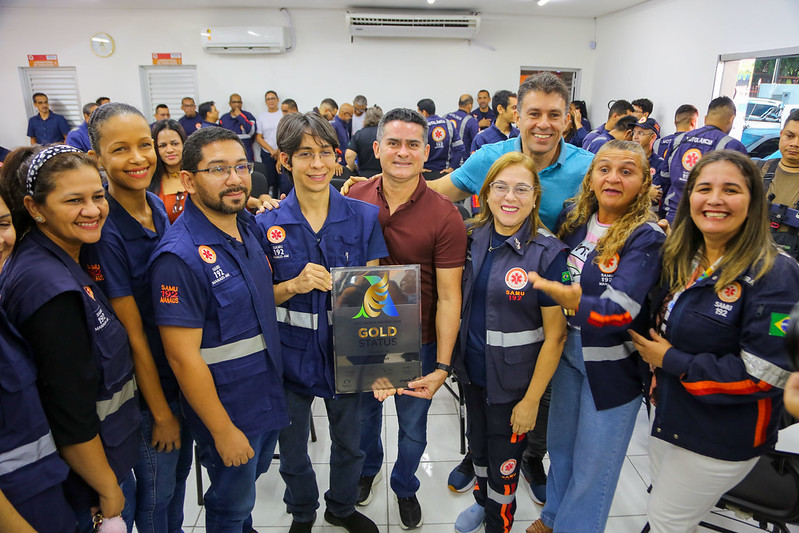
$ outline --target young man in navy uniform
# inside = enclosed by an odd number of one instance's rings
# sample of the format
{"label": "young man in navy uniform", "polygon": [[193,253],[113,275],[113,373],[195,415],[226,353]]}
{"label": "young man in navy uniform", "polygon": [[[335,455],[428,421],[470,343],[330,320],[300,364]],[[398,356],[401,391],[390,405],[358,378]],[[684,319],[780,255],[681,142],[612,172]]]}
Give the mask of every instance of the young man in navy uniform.
{"label": "young man in navy uniform", "polygon": [[324,398],[333,446],[330,453],[330,488],[325,494],[325,521],[354,533],[377,533],[376,524],[355,509],[364,454],[360,448],[360,393],[336,394],[332,328],[328,320],[331,309],[331,267],[377,266],[380,258],[388,256],[375,206],[343,196],[329,184],[336,170],[336,131],[324,118],[313,113],[289,115],[280,122],[277,133],[280,163],[292,173],[294,187],[278,209],[262,213],[255,219],[267,238],[263,243],[274,270],[275,296],[284,362],[284,383],[291,424],[280,433],[280,470],[286,485],[284,500],[293,517],[290,533],[310,533],[316,517],[319,496],[314,471],[308,454],[311,408],[314,397]]}
{"label": "young man in navy uniform", "polygon": [[653,151],[662,158],[664,158],[669,146],[675,137],[681,133],[696,129],[698,118],[698,110],[692,104],[683,104],[677,108],[674,118],[674,122],[676,130],[674,134],[666,135],[656,140],[653,146]]}
{"label": "young man in navy uniform", "polygon": [[621,99],[614,102],[609,109],[607,122],[596,129],[588,133],[583,140],[582,147],[586,150],[596,137],[608,133],[615,127],[616,123],[620,118],[634,113],[634,108],[630,102]]}
{"label": "young man in navy uniform", "polygon": [[460,96],[458,103],[458,110],[447,114],[445,118],[451,121],[460,136],[464,146],[464,154],[462,159],[458,166],[470,155],[470,148],[474,139],[477,135],[479,131],[478,120],[471,115],[471,111],[473,106],[473,97],[467,93]]}
{"label": "young man in navy uniform", "polygon": [[160,330],[166,355],[180,385],[182,405],[189,430],[200,448],[200,462],[207,470],[212,483],[205,495],[206,527],[208,532],[249,532],[252,528],[251,512],[255,502],[255,481],[270,465],[279,432],[289,422],[282,384],[282,363],[275,310],[271,268],[261,245],[264,238],[251,215],[244,210],[251,188],[251,168],[238,135],[222,127],[201,129],[186,140],[181,178],[190,195],[180,218],[172,225],[153,254],[151,273],[155,318]]}
{"label": "young man in navy uniform", "polygon": [[435,114],[436,108],[432,99],[422,99],[417,104],[418,111],[427,121],[429,126],[428,141],[430,148],[429,155],[425,164],[425,179],[434,180],[454,170],[460,163],[465,154],[465,149],[459,134],[450,121]]}
{"label": "young man in navy uniform", "polygon": [[488,128],[480,132],[468,148],[469,154],[473,153],[485,144],[491,144],[519,136],[519,130],[513,125],[517,118],[517,98],[516,94],[508,90],[500,90],[495,93],[492,100],[492,108],[496,116],[494,123]]}
{"label": "young man in navy uniform", "polygon": [[665,218],[672,224],[690,172],[703,155],[715,150],[730,149],[748,155],[747,150],[739,140],[729,136],[736,114],[736,106],[730,97],[720,96],[710,102],[703,127],[678,135],[671,143],[665,157],[666,165],[661,172],[661,182],[663,187]]}

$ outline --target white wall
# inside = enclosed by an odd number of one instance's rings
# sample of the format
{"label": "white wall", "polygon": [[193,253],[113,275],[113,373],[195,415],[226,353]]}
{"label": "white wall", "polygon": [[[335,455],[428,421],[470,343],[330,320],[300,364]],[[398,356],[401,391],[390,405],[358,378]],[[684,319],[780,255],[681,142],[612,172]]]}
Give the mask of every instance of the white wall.
{"label": "white wall", "polygon": [[650,98],[655,104],[653,115],[662,123],[664,133],[674,132],[673,115],[676,108],[683,103],[693,103],[700,111],[700,123],[712,98],[714,78],[719,55],[793,47],[797,46],[797,25],[799,21],[799,0],[790,0],[652,0],[636,7],[597,19],[597,44],[594,82],[589,111],[593,125],[601,124],[607,117],[607,102],[612,99],[624,98],[630,100],[642,97]]}
{"label": "white wall", "polygon": [[[564,67],[582,69],[581,96],[591,95],[594,75],[594,53],[587,47],[594,34],[594,20],[586,18],[552,18],[484,16],[478,39],[496,49],[492,50],[463,41],[437,40],[357,40],[350,44],[343,10],[291,10],[297,37],[297,47],[292,53],[277,55],[236,56],[206,54],[201,47],[200,32],[206,27],[250,24],[271,25],[284,23],[284,17],[275,9],[157,9],[52,9],[0,8],[0,96],[5,104],[4,128],[0,132],[0,144],[9,147],[28,143],[23,99],[17,69],[27,65],[27,53],[58,53],[60,66],[77,66],[81,100],[85,103],[101,95],[142,107],[138,66],[151,64],[152,52],[182,52],[184,65],[197,65],[201,100],[215,100],[221,112],[226,112],[229,93],[238,91],[244,98],[244,108],[257,114],[265,108],[263,94],[267,88],[276,90],[281,98],[293,97],[304,112],[311,109],[327,96],[341,103],[360,93],[386,110],[398,106],[413,107],[423,97],[433,98],[441,112],[456,110],[460,93],[518,87],[520,66]],[[91,35],[98,32],[107,32],[115,39],[116,51],[109,59],[97,58],[88,47]],[[175,118],[183,114],[174,108],[171,113]]]}

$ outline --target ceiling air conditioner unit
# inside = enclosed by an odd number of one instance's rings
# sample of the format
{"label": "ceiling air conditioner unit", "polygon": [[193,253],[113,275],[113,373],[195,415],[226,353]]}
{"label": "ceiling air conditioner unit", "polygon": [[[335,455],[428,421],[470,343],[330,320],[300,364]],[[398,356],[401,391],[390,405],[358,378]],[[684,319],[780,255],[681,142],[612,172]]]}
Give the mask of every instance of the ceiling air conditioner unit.
{"label": "ceiling air conditioner unit", "polygon": [[347,23],[351,37],[383,37],[472,39],[480,28],[480,13],[466,12],[395,11],[387,11],[372,10],[346,12]]}
{"label": "ceiling air conditioner unit", "polygon": [[288,45],[288,28],[281,26],[240,26],[238,27],[210,27],[201,33],[204,50],[210,53],[235,54],[265,54],[286,52]]}

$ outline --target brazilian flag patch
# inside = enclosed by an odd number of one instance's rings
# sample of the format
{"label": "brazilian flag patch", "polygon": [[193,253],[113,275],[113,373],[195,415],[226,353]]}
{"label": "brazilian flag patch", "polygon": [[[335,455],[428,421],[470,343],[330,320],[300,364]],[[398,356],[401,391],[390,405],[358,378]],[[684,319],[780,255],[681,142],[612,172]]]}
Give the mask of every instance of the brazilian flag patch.
{"label": "brazilian flag patch", "polygon": [[769,332],[771,336],[785,337],[790,323],[790,318],[788,314],[776,313],[771,313]]}
{"label": "brazilian flag patch", "polygon": [[562,271],[562,281],[563,283],[567,283],[571,281],[570,273],[568,271],[564,271],[563,273]]}

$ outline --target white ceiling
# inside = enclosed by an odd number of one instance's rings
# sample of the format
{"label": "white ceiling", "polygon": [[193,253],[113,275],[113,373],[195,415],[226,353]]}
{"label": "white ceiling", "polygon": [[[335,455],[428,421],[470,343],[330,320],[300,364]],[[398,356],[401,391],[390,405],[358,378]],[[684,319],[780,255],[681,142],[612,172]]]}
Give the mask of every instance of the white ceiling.
{"label": "white ceiling", "polygon": [[653,0],[551,0],[545,6],[539,7],[535,0],[436,0],[432,6],[425,0],[222,0],[172,0],[89,0],[0,0],[0,7],[15,7],[36,8],[40,7],[112,9],[143,9],[162,8],[185,9],[230,7],[247,8],[331,9],[366,8],[371,7],[413,9],[436,9],[477,11],[485,14],[504,14],[579,17],[597,17],[632,7]]}

